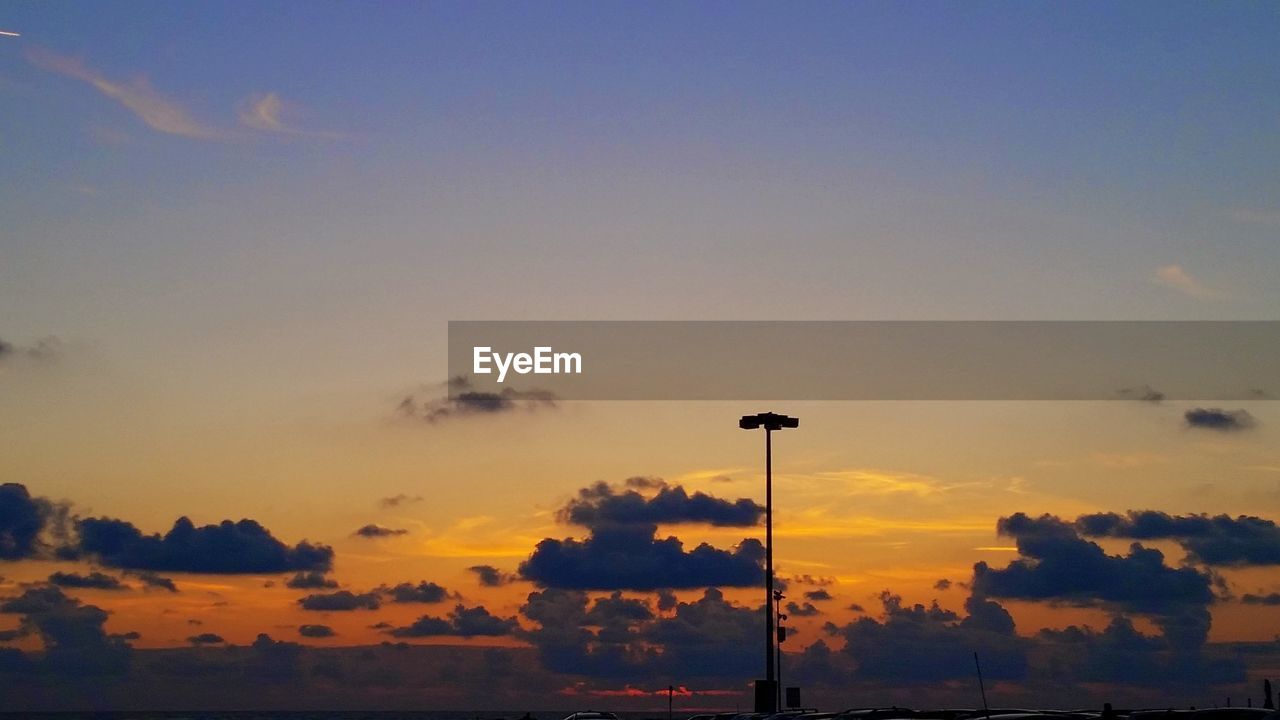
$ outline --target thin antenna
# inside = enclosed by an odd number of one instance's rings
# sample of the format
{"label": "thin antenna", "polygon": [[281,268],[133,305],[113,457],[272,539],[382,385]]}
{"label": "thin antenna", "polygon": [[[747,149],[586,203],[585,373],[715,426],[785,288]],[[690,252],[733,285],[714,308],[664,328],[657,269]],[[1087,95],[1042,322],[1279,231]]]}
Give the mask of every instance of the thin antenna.
{"label": "thin antenna", "polygon": [[985,693],[985,689],[979,658],[976,650],[973,654],[975,663],[981,695],[983,703],[984,712],[988,720],[990,719],[990,712]]}

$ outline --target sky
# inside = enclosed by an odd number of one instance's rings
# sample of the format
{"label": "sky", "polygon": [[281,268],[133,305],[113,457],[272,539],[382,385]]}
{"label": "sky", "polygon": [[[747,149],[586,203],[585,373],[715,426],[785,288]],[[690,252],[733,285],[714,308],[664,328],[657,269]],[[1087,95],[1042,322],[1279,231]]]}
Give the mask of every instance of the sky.
{"label": "sky", "polygon": [[[1280,456],[1273,403],[1055,402],[556,403],[482,410],[446,397],[446,321],[463,319],[1275,320],[1280,296],[1280,67],[1275,50],[1280,14],[1266,3],[698,3],[18,3],[1,11],[0,80],[0,599],[0,686],[62,688],[18,695],[32,708],[191,700],[214,707],[400,707],[425,694],[455,708],[662,707],[653,690],[680,685],[685,708],[749,705],[749,680],[759,674],[761,439],[736,429],[738,415],[771,409],[803,418],[776,441],[776,556],[796,632],[783,648],[807,692],[832,707],[867,698],[973,705],[968,652],[988,654],[997,701],[1207,703],[1279,675]],[[216,690],[240,675],[255,679],[238,695]],[[904,667],[925,646],[939,661]],[[640,571],[660,556],[670,577]]]}

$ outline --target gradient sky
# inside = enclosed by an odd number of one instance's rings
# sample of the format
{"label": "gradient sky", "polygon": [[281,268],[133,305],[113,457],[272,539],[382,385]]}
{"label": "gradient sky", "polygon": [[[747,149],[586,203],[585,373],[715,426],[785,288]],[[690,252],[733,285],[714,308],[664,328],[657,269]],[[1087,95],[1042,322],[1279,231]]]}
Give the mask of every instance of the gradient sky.
{"label": "gradient sky", "polygon": [[[1280,13],[1267,3],[727,3],[22,3],[0,9],[0,73],[0,335],[0,482],[22,483],[36,496],[72,502],[75,515],[120,517],[151,534],[188,515],[198,525],[252,517],[289,545],[308,538],[336,549],[334,576],[348,590],[431,579],[504,617],[517,614],[534,584],[481,588],[466,567],[486,563],[512,573],[539,540],[584,535],[555,516],[581,487],[644,475],[730,499],[762,496],[760,438],[736,430],[736,416],[769,408],[729,403],[586,403],[425,423],[396,415],[400,400],[443,395],[447,319],[1275,319],[1280,302]],[[1188,426],[1182,403],[799,403],[771,408],[803,417],[803,428],[778,439],[779,573],[832,579],[830,610],[800,622],[794,652],[854,617],[852,602],[876,615],[881,590],[960,611],[975,561],[1001,567],[1019,555],[994,526],[1002,515],[1140,510],[1280,517],[1280,462],[1272,403],[1243,404],[1256,426],[1226,433]],[[135,648],[185,647],[194,620],[240,646],[262,633],[297,642],[297,625],[317,621],[338,631],[319,646],[380,643],[371,622],[411,623],[423,607],[322,614],[300,610],[280,574],[223,576],[171,573],[182,593],[77,591],[76,596],[111,611],[110,631],[143,630]],[[1280,634],[1280,607],[1216,602],[1210,641],[1269,641]],[[1021,633],[1085,622],[1101,629],[1114,610],[1008,601]],[[0,562],[0,595],[14,595],[53,572],[91,568],[47,559]],[[1280,592],[1271,568],[1222,569],[1233,596]],[[681,525],[664,531],[727,548],[760,530]],[[375,541],[351,535],[369,522],[409,532]],[[388,509],[378,499],[401,494],[426,498]],[[431,641],[525,646],[509,638]],[[1156,541],[1176,566],[1183,554],[1176,543]],[[756,603],[756,592],[726,591],[735,602]]]}

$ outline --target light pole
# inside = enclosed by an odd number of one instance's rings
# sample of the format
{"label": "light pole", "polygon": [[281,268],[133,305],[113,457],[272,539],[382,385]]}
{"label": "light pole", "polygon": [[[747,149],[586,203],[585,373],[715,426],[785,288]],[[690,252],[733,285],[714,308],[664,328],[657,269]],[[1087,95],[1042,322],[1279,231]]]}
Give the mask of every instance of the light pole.
{"label": "light pole", "polygon": [[765,605],[766,635],[766,675],[764,687],[757,687],[756,698],[756,712],[777,712],[777,688],[775,676],[774,585],[772,553],[772,462],[771,439],[772,432],[786,428],[798,428],[799,419],[769,412],[752,415],[743,415],[739,422],[739,427],[746,430],[765,429],[766,433],[766,566],[765,579],[766,601]]}
{"label": "light pole", "polygon": [[782,592],[774,590],[774,594],[777,623],[776,634],[776,666],[777,706],[778,712],[784,711],[782,681],[782,653],[781,646],[787,636],[787,627],[782,624],[788,619],[788,615],[782,613],[782,601],[785,596]]}

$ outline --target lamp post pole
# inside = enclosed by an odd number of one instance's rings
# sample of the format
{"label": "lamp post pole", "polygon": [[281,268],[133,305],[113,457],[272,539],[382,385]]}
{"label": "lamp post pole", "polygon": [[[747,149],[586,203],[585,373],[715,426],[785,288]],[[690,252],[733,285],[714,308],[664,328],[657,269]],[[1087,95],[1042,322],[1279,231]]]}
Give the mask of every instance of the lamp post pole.
{"label": "lamp post pole", "polygon": [[766,601],[765,605],[766,625],[766,680],[772,684],[776,682],[774,656],[775,631],[774,626],[774,584],[772,530],[772,473],[771,440],[772,429],[766,426]]}
{"label": "lamp post pole", "polygon": [[762,702],[769,707],[756,707],[757,711],[777,712],[780,708],[780,693],[775,672],[776,632],[774,623],[775,617],[772,528],[772,432],[786,428],[798,428],[798,419],[770,412],[742,416],[739,423],[739,428],[750,430],[764,428],[766,432],[766,554],[765,580],[766,600],[764,607],[766,640],[766,673],[765,678],[767,697],[757,693],[757,704]]}

